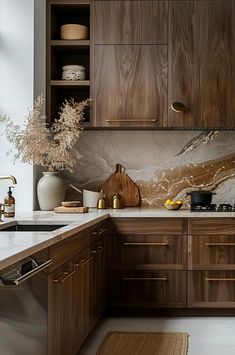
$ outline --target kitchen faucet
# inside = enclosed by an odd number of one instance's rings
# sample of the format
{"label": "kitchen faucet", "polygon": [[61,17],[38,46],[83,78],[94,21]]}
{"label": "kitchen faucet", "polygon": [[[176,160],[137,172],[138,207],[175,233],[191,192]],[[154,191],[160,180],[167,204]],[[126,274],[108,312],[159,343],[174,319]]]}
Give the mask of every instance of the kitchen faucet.
{"label": "kitchen faucet", "polygon": [[[15,177],[11,175],[7,176],[0,176],[0,180],[9,180],[7,179],[11,180],[14,185],[17,184],[17,181]],[[0,203],[0,222],[3,222],[1,218],[1,217],[4,212],[4,208],[1,207],[4,206],[4,205]]]}

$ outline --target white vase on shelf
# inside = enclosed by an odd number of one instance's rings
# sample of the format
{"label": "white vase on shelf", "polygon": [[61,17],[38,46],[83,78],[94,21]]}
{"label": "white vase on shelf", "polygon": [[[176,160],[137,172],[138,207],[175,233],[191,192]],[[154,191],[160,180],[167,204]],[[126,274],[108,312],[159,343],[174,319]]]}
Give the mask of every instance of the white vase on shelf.
{"label": "white vase on shelf", "polygon": [[48,211],[54,210],[54,208],[60,206],[62,201],[64,201],[65,193],[65,186],[64,182],[59,173],[60,172],[43,172],[43,176],[39,179],[37,186],[37,194],[39,206],[41,210]]}

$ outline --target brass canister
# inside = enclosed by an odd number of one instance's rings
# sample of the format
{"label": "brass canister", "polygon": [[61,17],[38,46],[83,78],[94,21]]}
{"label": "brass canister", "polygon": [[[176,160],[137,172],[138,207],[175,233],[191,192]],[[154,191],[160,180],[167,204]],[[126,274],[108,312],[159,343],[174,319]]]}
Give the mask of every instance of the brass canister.
{"label": "brass canister", "polygon": [[112,198],[112,208],[115,209],[119,209],[123,208],[123,202],[121,197],[117,192]]}

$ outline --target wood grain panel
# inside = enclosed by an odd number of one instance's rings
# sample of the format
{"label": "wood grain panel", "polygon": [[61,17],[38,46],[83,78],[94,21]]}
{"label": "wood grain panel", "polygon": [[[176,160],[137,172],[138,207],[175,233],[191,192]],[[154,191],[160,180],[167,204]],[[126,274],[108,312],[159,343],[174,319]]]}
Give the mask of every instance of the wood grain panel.
{"label": "wood grain panel", "polygon": [[200,95],[199,99],[201,104],[201,110],[200,114],[204,127],[218,127],[235,128],[235,102],[234,98],[235,86],[235,69],[234,65],[235,57],[235,4],[234,0],[215,0],[213,1],[201,1],[199,8],[199,18],[202,34],[200,38],[200,91]]}
{"label": "wood grain panel", "polygon": [[234,235],[235,233],[235,219],[233,218],[219,218],[215,216],[215,218],[190,218],[189,221],[189,234],[196,235],[219,235],[217,234],[226,235]]}
{"label": "wood grain panel", "polygon": [[123,307],[168,308],[184,308],[186,305],[186,276],[183,271],[111,271],[110,276],[111,286],[110,291],[111,303],[113,307]]}
{"label": "wood grain panel", "polygon": [[73,307],[74,281],[73,261],[69,261],[49,275],[48,286],[48,295],[49,299],[48,312],[48,336],[49,340],[48,345],[48,353],[52,355],[73,355],[72,336],[73,316],[72,311]]}
{"label": "wood grain panel", "polygon": [[158,267],[164,268],[167,263],[168,269],[182,269],[182,237],[179,235],[164,236],[144,235],[135,235],[132,234],[128,235],[114,235],[112,238],[112,252],[110,260],[111,265],[116,265],[121,264],[123,268],[131,267],[134,269],[151,265],[154,267],[160,266]]}
{"label": "wood grain panel", "polygon": [[95,95],[94,108],[96,125],[106,127],[129,127],[138,126],[143,127],[147,126],[160,127],[164,126],[167,118],[167,46],[134,45],[96,45],[94,50],[95,70],[95,78],[94,87]]}
{"label": "wood grain panel", "polygon": [[[171,1],[169,5],[169,37],[168,41],[169,45],[168,58],[169,71],[168,100],[168,127],[198,127],[202,125],[202,121],[199,114],[199,99],[198,95],[199,89],[199,82],[198,78],[199,70],[199,66],[196,48],[197,40],[196,36],[197,32],[196,1]],[[182,102],[187,108],[186,112],[182,114],[175,113],[171,108],[172,102]]]}
{"label": "wood grain panel", "polygon": [[[169,6],[169,99],[168,106],[169,110],[168,125],[171,127],[187,127],[202,128],[206,127],[233,128],[235,125],[235,102],[233,98],[235,87],[235,70],[233,65],[235,58],[235,25],[234,21],[235,11],[235,5],[234,1],[226,0],[222,1],[218,0],[210,1],[171,1]],[[184,114],[178,114],[171,110],[170,105],[176,101],[183,102],[187,109]]]}
{"label": "wood grain panel", "polygon": [[50,267],[50,271],[54,270],[77,254],[89,247],[89,233],[88,228],[87,230],[77,233],[69,238],[66,239],[53,245],[50,249],[50,257],[53,262],[52,266]]}
{"label": "wood grain panel", "polygon": [[217,270],[226,269],[235,269],[235,234],[233,235],[221,235],[205,236],[207,235],[199,236],[192,236],[192,269],[208,270],[213,269]]}
{"label": "wood grain panel", "polygon": [[189,273],[189,294],[188,305],[189,307],[208,308],[212,307],[215,308],[235,308],[235,271],[193,271]]}
{"label": "wood grain panel", "polygon": [[94,40],[96,44],[167,44],[168,1],[155,1],[143,0],[141,1],[94,1],[94,23],[95,33]]}
{"label": "wood grain panel", "polygon": [[137,218],[130,218],[127,217],[123,218],[116,218],[112,219],[113,225],[114,233],[121,234],[130,234],[137,235],[142,234],[155,235],[159,235],[165,234],[169,235],[176,234],[181,234],[182,232],[184,220],[179,218],[143,218],[145,217]]}

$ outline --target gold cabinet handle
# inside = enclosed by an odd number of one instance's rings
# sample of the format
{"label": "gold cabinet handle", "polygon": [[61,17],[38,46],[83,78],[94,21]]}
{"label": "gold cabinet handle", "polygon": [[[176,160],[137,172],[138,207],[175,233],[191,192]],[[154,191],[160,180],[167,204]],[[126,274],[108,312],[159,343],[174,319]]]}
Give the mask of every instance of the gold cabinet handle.
{"label": "gold cabinet handle", "polygon": [[89,258],[88,259],[83,261],[82,264],[82,266],[87,264],[87,263],[93,259],[95,258],[93,256]]}
{"label": "gold cabinet handle", "polygon": [[106,228],[102,228],[97,231],[92,232],[92,236],[93,234],[94,236],[99,235],[99,236],[106,232],[108,230]]}
{"label": "gold cabinet handle", "polygon": [[168,243],[164,242],[124,242],[123,244],[126,246],[168,246]]}
{"label": "gold cabinet handle", "polygon": [[139,123],[144,122],[142,123],[146,122],[153,123],[153,122],[157,122],[157,119],[106,119],[106,122],[112,123],[113,121],[114,123],[117,122],[123,123],[128,122],[141,122]]}
{"label": "gold cabinet handle", "polygon": [[186,111],[186,107],[183,103],[179,102],[175,102],[171,104],[171,108],[174,112],[182,114],[183,113]]}
{"label": "gold cabinet handle", "polygon": [[204,280],[209,281],[230,281],[234,282],[235,280],[235,278],[207,278]]}
{"label": "gold cabinet handle", "polygon": [[229,243],[205,243],[206,246],[235,246],[235,243],[231,243],[227,242]]}
{"label": "gold cabinet handle", "polygon": [[69,273],[70,272],[63,272],[63,275],[62,275],[56,279],[53,280],[53,282],[58,283],[62,283],[71,276],[75,273],[74,269],[73,271]]}
{"label": "gold cabinet handle", "polygon": [[98,248],[99,249],[95,250],[90,251],[95,254],[102,252],[104,249],[104,247],[100,247],[102,246],[98,247]]}
{"label": "gold cabinet handle", "polygon": [[163,277],[127,277],[122,279],[125,281],[167,281],[167,278]]}

